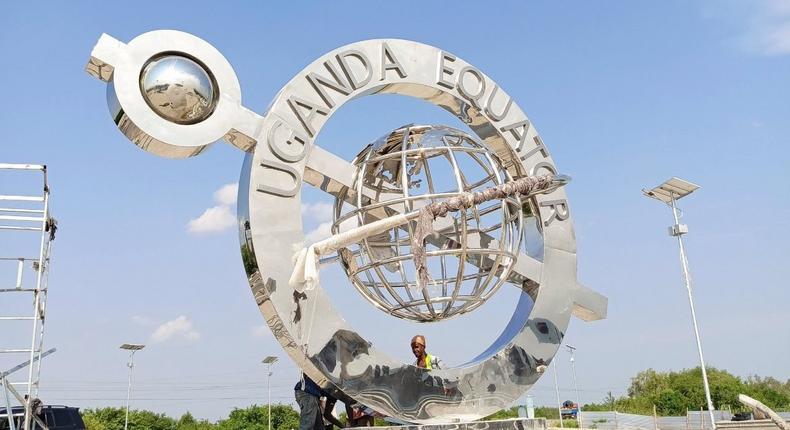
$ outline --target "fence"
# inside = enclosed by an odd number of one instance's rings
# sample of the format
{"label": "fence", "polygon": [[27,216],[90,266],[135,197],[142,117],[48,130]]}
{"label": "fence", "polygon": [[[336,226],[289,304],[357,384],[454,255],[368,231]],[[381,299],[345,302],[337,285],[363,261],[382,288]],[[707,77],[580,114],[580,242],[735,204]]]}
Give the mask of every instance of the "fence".
{"label": "fence", "polygon": [[[581,413],[584,428],[603,430],[703,430],[712,428],[708,412],[692,411],[687,412],[686,416],[666,417],[658,417],[624,413],[615,411],[599,412],[586,412]],[[714,411],[714,417],[716,421],[729,421],[732,417],[730,411]]]}

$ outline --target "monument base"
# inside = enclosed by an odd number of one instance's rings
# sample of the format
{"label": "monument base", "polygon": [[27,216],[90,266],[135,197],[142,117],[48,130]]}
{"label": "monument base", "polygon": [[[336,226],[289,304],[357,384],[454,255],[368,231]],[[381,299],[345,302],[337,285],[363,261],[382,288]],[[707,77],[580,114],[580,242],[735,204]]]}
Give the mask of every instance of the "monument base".
{"label": "monument base", "polygon": [[434,424],[426,424],[422,425],[418,424],[397,426],[399,425],[374,427],[375,429],[398,430],[501,430],[547,430],[547,423],[545,418],[514,418],[510,419],[485,421],[479,421],[460,423]]}

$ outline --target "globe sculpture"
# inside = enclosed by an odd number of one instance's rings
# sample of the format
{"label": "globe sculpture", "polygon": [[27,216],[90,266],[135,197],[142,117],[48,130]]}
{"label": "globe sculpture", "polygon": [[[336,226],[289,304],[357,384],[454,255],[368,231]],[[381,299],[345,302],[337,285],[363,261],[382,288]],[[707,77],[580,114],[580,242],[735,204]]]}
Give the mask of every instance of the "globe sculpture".
{"label": "globe sculpture", "polygon": [[[343,268],[354,286],[367,300],[389,315],[421,322],[434,322],[471,311],[482,305],[507,279],[521,242],[522,234],[521,198],[515,197],[490,201],[463,211],[448,214],[443,226],[426,242],[427,266],[430,271],[430,283],[424,288],[418,288],[412,249],[413,224],[407,224],[364,239],[351,248],[354,261],[344,261]],[[494,153],[485,145],[465,132],[445,126],[405,126],[384,136],[363,150],[353,162],[356,168],[353,192],[356,202],[347,205],[348,189],[339,194],[335,201],[333,235],[352,226],[364,225],[389,214],[412,212],[427,204],[444,200],[465,192],[473,192],[496,186],[511,179]],[[486,244],[480,241],[481,234],[486,235]]]}

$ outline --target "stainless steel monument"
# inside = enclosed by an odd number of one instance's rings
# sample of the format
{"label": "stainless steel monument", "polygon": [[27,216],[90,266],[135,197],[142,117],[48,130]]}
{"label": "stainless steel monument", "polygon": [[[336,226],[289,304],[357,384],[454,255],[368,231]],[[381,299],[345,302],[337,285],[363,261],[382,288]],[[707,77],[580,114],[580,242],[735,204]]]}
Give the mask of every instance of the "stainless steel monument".
{"label": "stainless steel monument", "polygon": [[[107,98],[113,121],[134,145],[157,155],[174,158],[193,157],[215,141],[224,140],[247,153],[241,175],[238,201],[242,259],[256,301],[270,328],[287,353],[315,382],[342,397],[348,396],[384,414],[415,423],[470,422],[509,406],[535,383],[557,352],[572,314],[587,321],[606,317],[607,299],[576,282],[576,248],[570,208],[561,185],[536,194],[495,199],[436,220],[425,249],[429,283],[418,283],[410,247],[414,223],[409,220],[366,236],[354,237],[343,229],[347,222],[352,232],[393,217],[411,214],[428,204],[535,175],[558,173],[543,141],[516,102],[480,70],[449,52],[416,42],[390,39],[368,40],[341,47],[316,59],[281,89],[266,114],[258,115],[243,107],[238,79],[229,62],[212,45],[187,33],[166,30],[144,33],[126,44],[103,34],[92,52],[86,71],[107,83]],[[359,239],[337,251],[351,284],[373,305],[392,316],[433,323],[478,308],[505,283],[523,290],[512,318],[493,345],[481,346],[481,353],[460,367],[427,371],[387,356],[349,326],[319,284],[310,289],[294,283],[294,258],[305,246],[300,214],[302,184],[321,189],[335,198],[334,237]],[[314,144],[314,140],[333,113],[351,99],[377,94],[402,94],[422,99],[448,111],[466,123],[475,135],[443,126],[406,126],[385,135],[349,162]],[[528,256],[522,245],[528,227],[539,234],[540,258]]]}

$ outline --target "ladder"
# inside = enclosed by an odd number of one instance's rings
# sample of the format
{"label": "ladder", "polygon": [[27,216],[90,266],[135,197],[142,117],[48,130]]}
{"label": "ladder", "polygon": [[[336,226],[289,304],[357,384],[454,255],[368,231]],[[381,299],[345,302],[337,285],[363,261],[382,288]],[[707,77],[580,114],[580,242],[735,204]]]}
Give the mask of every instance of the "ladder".
{"label": "ladder", "polygon": [[[0,371],[4,368],[3,364],[25,360],[27,369],[14,368],[22,371],[14,373],[13,380],[10,372],[0,372],[0,398],[5,411],[0,411],[0,420],[8,420],[10,429],[18,428],[14,423],[22,423],[22,430],[29,430],[34,419],[31,415],[31,403],[38,396],[42,357],[53,351],[44,352],[43,347],[51,249],[57,228],[56,220],[50,216],[49,199],[46,165],[0,163],[0,334]],[[11,399],[19,407],[13,409]],[[18,296],[25,296],[33,300],[28,301]]]}

